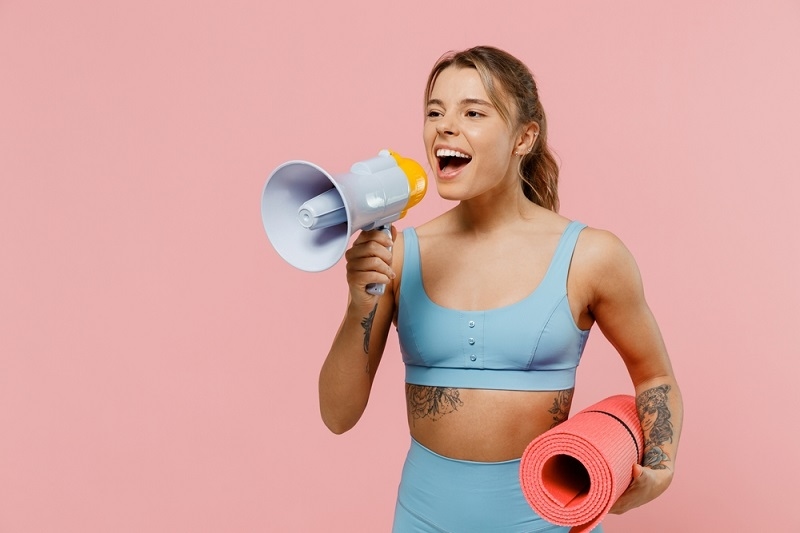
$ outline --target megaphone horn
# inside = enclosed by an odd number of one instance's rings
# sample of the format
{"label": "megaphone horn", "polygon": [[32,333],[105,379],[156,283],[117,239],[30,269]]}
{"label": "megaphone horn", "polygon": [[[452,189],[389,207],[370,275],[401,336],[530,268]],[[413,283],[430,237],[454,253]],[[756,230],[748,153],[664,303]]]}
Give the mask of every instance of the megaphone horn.
{"label": "megaphone horn", "polygon": [[[381,150],[377,157],[354,163],[348,173],[334,176],[315,164],[302,160],[289,161],[277,167],[268,178],[263,190],[261,202],[262,221],[269,240],[282,258],[296,268],[311,272],[326,270],[338,262],[344,254],[350,237],[357,230],[382,229],[388,233],[391,223],[405,216],[408,209],[421,201],[427,189],[427,175],[418,163],[388,150]],[[382,294],[385,286],[371,283],[366,289],[372,294]]]}

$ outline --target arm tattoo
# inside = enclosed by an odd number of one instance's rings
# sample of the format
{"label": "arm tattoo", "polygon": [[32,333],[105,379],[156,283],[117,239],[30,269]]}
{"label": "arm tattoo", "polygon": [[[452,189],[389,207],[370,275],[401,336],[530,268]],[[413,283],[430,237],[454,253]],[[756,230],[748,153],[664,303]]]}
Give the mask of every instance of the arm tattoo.
{"label": "arm tattoo", "polygon": [[365,317],[361,320],[361,325],[364,330],[364,337],[363,348],[365,353],[369,354],[369,348],[370,338],[372,326],[376,312],[377,308],[377,303],[372,311]]}
{"label": "arm tattoo", "polygon": [[[369,353],[370,338],[372,327],[378,304],[376,303],[373,309],[367,316],[362,319],[361,325],[364,330],[364,335],[363,348],[364,352],[368,357]],[[366,372],[369,373],[369,358],[366,365]]]}
{"label": "arm tattoo", "polygon": [[665,463],[670,461],[669,456],[662,450],[662,445],[667,442],[672,443],[673,431],[671,420],[671,415],[668,405],[668,393],[672,387],[666,384],[646,390],[637,396],[636,403],[638,414],[645,437],[645,453],[643,465],[655,469],[667,469],[668,467]]}
{"label": "arm tattoo", "polygon": [[429,418],[433,421],[440,419],[443,415],[457,411],[459,407],[463,406],[463,402],[459,396],[459,389],[454,388],[423,386],[418,385],[406,384],[406,393],[408,410],[412,418],[412,424],[415,419]]}
{"label": "arm tattoo", "polygon": [[553,406],[547,411],[554,416],[552,416],[553,422],[550,427],[551,429],[565,421],[568,417],[574,390],[574,388],[558,391],[556,396],[553,401]]}

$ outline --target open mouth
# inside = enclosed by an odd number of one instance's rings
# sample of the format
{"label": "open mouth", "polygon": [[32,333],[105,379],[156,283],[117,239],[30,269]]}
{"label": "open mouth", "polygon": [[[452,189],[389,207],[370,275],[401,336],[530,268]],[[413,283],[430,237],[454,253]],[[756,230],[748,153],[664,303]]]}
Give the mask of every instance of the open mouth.
{"label": "open mouth", "polygon": [[471,161],[472,157],[465,153],[450,149],[438,149],[436,152],[440,171],[445,174],[451,174],[457,172],[465,166]]}

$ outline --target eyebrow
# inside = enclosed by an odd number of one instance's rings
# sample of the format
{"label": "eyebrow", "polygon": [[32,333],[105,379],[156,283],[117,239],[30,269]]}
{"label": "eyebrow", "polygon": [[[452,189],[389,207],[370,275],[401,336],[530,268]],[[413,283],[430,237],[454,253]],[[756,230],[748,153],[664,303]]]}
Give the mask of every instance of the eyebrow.
{"label": "eyebrow", "polygon": [[[468,98],[460,101],[458,105],[468,105],[472,104],[482,105],[490,107],[494,107],[491,103],[478,98]],[[444,106],[443,100],[435,99],[431,99],[428,101],[428,105],[437,105]]]}

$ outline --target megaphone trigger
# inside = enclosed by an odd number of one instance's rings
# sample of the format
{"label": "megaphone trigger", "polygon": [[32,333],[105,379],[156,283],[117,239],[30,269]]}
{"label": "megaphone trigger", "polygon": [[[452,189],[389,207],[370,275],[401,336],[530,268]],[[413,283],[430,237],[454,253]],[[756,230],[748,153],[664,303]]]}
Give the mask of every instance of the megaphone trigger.
{"label": "megaphone trigger", "polygon": [[[366,285],[366,292],[375,295],[379,295],[379,296],[384,294],[386,285],[377,283],[371,283]],[[383,225],[382,227],[376,228],[386,234],[390,239],[392,238],[391,227],[390,225]],[[387,248],[391,251],[392,247],[391,246]]]}
{"label": "megaphone trigger", "polygon": [[[427,190],[427,178],[425,172],[417,162],[387,150],[381,150],[377,157],[354,163],[348,173],[334,176],[315,164],[305,161],[289,161],[279,166],[271,173],[263,189],[261,203],[262,222],[269,240],[281,257],[294,267],[311,272],[326,270],[338,262],[344,254],[350,237],[357,230],[381,229],[391,236],[391,223],[403,217],[407,211],[421,200]],[[383,294],[385,285],[371,284],[367,291],[373,294]]]}

